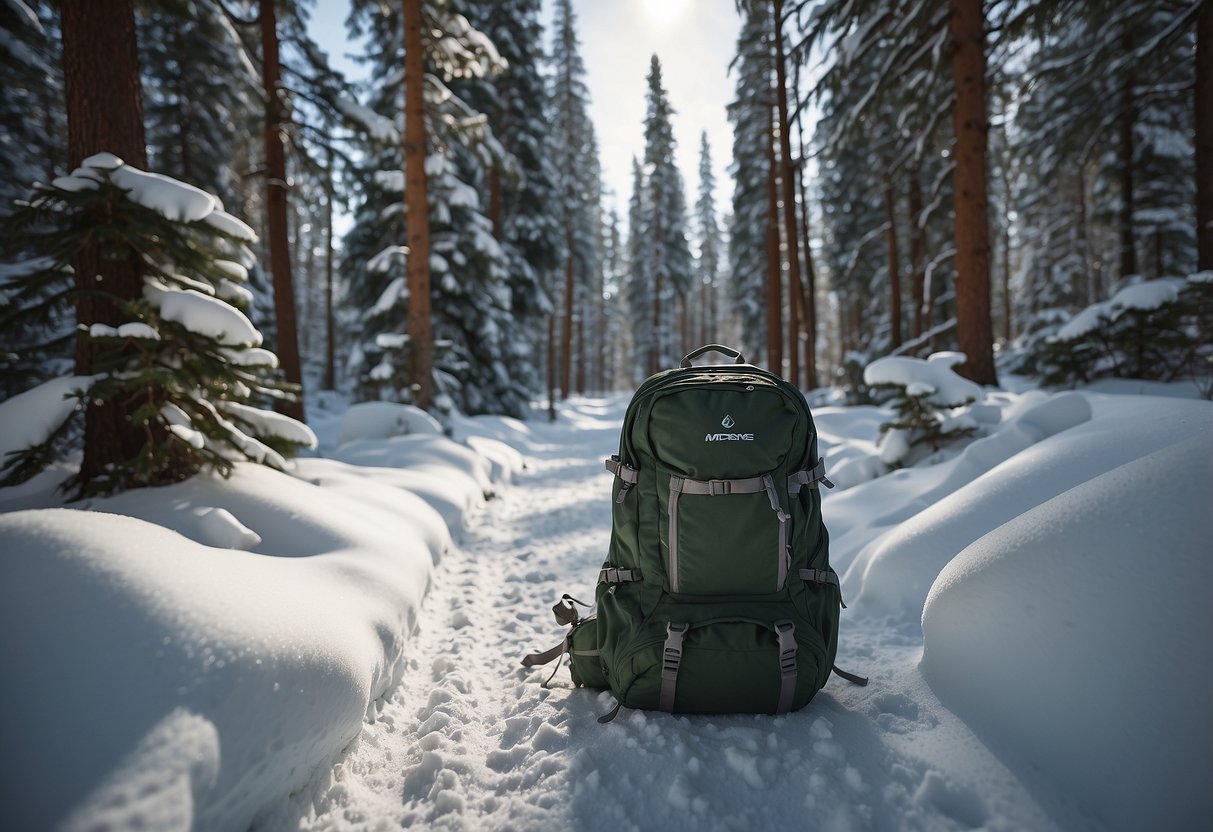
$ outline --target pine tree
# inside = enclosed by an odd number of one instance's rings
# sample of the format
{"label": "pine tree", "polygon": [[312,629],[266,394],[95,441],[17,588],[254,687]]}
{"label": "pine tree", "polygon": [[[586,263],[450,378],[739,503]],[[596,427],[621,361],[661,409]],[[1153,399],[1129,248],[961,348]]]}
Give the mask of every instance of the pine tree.
{"label": "pine tree", "polygon": [[[588,113],[588,92],[585,82],[585,70],[576,33],[576,23],[570,0],[557,0],[553,25],[550,135],[552,159],[556,175],[556,203],[559,207],[562,241],[560,355],[560,386],[562,398],[569,395],[572,382],[574,316],[577,309],[579,296],[595,283],[598,272],[598,246],[601,190],[595,134]],[[548,362],[555,362],[556,356],[549,352]]]}
{"label": "pine tree", "polygon": [[701,135],[699,171],[699,188],[696,209],[698,244],[698,254],[696,265],[700,301],[698,338],[693,339],[701,344],[716,341],[720,338],[719,329],[718,285],[723,245],[714,194],[716,186],[707,134],[705,130]]}
{"label": "pine tree", "polygon": [[[510,320],[513,297],[507,278],[507,254],[494,236],[492,220],[483,212],[480,194],[487,191],[487,170],[503,161],[505,154],[485,118],[457,93],[460,80],[486,77],[505,68],[492,43],[447,5],[425,5],[423,53],[429,68],[423,100],[428,143],[425,167],[431,251],[425,259],[430,275],[434,405],[442,411],[455,406],[469,412],[524,413],[531,391],[526,377],[514,378],[508,366]],[[345,243],[345,269],[351,283],[347,301],[360,314],[360,338],[352,357],[365,391],[415,401],[417,378],[410,359],[417,349],[406,329],[407,315],[417,305],[404,273],[405,262],[422,263],[416,250],[404,256],[405,212],[401,197],[406,192],[399,115],[403,109],[400,68],[403,24],[398,13],[381,14],[377,5],[355,5],[356,31],[368,34],[376,83],[368,107],[346,105],[366,126],[361,206]]]}
{"label": "pine tree", "polygon": [[[283,469],[285,452],[295,444],[314,446],[316,438],[305,425],[255,406],[287,394],[283,385],[266,378],[277,357],[260,347],[261,335],[239,308],[252,298],[244,284],[252,254],[245,246],[256,238],[249,227],[218,208],[216,198],[192,186],[127,165],[110,152],[89,155],[71,175],[57,178],[11,217],[5,240],[7,251],[16,243],[37,255],[41,267],[15,282],[14,310],[0,322],[2,332],[19,318],[53,313],[53,306],[39,300],[38,287],[81,263],[98,270],[95,285],[78,287],[72,295],[92,301],[78,304],[78,359],[75,376],[53,380],[22,395],[42,404],[45,437],[0,462],[4,486],[21,482],[67,454],[82,440],[85,451],[79,472],[63,485],[79,497],[176,482],[208,468],[227,476],[236,460],[248,459]],[[77,42],[78,10],[63,3],[65,46],[70,51]],[[75,67],[67,69],[68,89],[78,91]],[[97,140],[85,127],[77,141]],[[80,112],[72,104],[68,117],[76,119]],[[134,36],[133,18],[125,36]]]}
{"label": "pine tree", "polygon": [[728,246],[728,270],[732,284],[731,300],[740,324],[740,347],[747,355],[762,355],[769,342],[767,315],[766,288],[770,254],[768,247],[768,189],[770,172],[767,153],[772,118],[770,92],[770,49],[766,39],[769,23],[766,3],[742,5],[743,23],[738,38],[736,65],[736,97],[727,107],[733,127],[733,166],[734,187]]}
{"label": "pine tree", "polygon": [[645,126],[645,209],[641,226],[635,231],[649,239],[652,276],[652,309],[650,317],[654,332],[654,343],[649,364],[650,373],[672,365],[678,359],[674,352],[688,352],[685,311],[693,278],[693,267],[686,235],[686,203],[681,175],[674,161],[675,144],[671,119],[674,112],[663,85],[660,62],[654,54],[650,60]]}
{"label": "pine tree", "polygon": [[515,384],[532,393],[540,389],[535,357],[542,354],[545,321],[552,304],[545,291],[559,262],[559,218],[554,194],[556,175],[549,150],[549,127],[544,115],[549,100],[542,71],[543,51],[539,0],[479,0],[468,8],[471,23],[493,41],[507,67],[491,79],[470,82],[466,97],[470,104],[486,115],[505,154],[487,170],[489,217],[505,254],[511,303],[506,336],[507,364]]}
{"label": "pine tree", "polygon": [[187,181],[218,195],[226,207],[238,206],[241,183],[233,162],[237,145],[247,143],[255,129],[261,80],[250,73],[251,66],[241,61],[243,47],[220,7],[210,0],[167,0],[142,9],[138,19],[143,101],[149,163],[153,170]]}
{"label": "pine tree", "polygon": [[0,218],[11,210],[13,198],[26,194],[35,182],[51,176],[66,163],[65,118],[63,103],[63,76],[60,61],[57,16],[48,10],[45,4],[34,4],[34,9],[22,2],[0,3],[0,35],[6,47],[0,51],[0,77],[4,77],[4,89],[0,99]]}

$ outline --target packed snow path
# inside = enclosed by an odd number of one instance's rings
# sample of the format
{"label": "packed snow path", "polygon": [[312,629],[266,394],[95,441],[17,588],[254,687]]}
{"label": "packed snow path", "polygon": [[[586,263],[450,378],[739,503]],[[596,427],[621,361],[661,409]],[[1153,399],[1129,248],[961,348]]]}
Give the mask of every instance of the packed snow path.
{"label": "packed snow path", "polygon": [[922,639],[875,621],[843,617],[841,664],[872,676],[871,686],[860,690],[836,678],[805,709],[786,716],[685,717],[626,710],[605,727],[595,721],[614,704],[610,694],[572,688],[566,668],[544,689],[550,668],[523,669],[521,655],[552,646],[564,635],[549,611],[562,592],[592,602],[593,582],[609,539],[609,479],[600,460],[614,451],[626,400],[583,400],[564,408],[557,424],[530,423],[535,445],[527,450],[528,468],[469,521],[460,545],[439,564],[414,637],[404,681],[332,769],[321,773],[309,788],[264,813],[258,828],[328,830],[416,828],[459,829],[886,829],[1057,828],[1050,794],[1033,795],[933,695],[918,671]]}

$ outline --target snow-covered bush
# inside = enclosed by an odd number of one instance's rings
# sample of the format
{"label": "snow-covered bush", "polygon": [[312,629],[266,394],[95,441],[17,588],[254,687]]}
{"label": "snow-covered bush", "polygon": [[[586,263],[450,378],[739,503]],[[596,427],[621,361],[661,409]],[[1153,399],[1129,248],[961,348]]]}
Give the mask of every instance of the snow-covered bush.
{"label": "snow-covered bush", "polygon": [[[229,474],[234,461],[248,459],[282,469],[291,448],[316,444],[309,427],[254,404],[295,394],[293,388],[272,378],[278,357],[261,347],[262,335],[242,310],[252,298],[245,285],[254,258],[246,246],[257,238],[250,227],[222,210],[216,197],[185,183],[129,166],[110,153],[88,157],[76,171],[42,187],[6,221],[5,250],[26,252],[30,265],[9,283],[0,336],[18,327],[29,333],[31,320],[63,315],[65,302],[74,301],[85,319],[73,334],[92,354],[88,376],[53,380],[0,404],[0,421],[6,426],[0,446],[0,485],[12,485],[32,476],[78,444],[79,426],[94,402],[120,402],[121,418],[138,431],[122,431],[120,462],[79,485],[84,493],[102,493],[178,481],[206,468]],[[98,261],[133,262],[142,281],[142,297],[123,296],[102,280],[84,288],[68,278],[83,252],[95,250]],[[97,312],[86,312],[89,303],[114,311],[110,323],[92,322]],[[28,348],[35,356],[42,344]]]}
{"label": "snow-covered bush", "polygon": [[924,360],[905,356],[886,357],[868,364],[864,371],[864,383],[873,390],[894,390],[891,403],[897,413],[896,420],[881,425],[880,458],[886,465],[896,468],[908,465],[931,452],[937,451],[947,443],[972,435],[979,425],[968,413],[969,406],[984,399],[984,393],[979,385],[956,374],[951,368],[964,362],[967,358],[959,352],[938,352]]}
{"label": "snow-covered bush", "polygon": [[1181,378],[1208,379],[1213,373],[1213,272],[1200,272],[1185,278],[1172,277],[1134,283],[1119,290],[1111,299],[1085,307],[1052,335],[1038,342],[1032,358],[1037,374],[1046,385],[1072,386],[1103,377],[1112,377],[1174,381]]}

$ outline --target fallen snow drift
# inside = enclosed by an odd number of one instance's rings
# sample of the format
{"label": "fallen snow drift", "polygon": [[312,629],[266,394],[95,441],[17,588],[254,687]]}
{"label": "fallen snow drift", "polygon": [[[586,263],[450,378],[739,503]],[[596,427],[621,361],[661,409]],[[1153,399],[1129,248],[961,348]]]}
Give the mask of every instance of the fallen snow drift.
{"label": "fallen snow drift", "polygon": [[0,514],[0,666],[9,680],[0,696],[0,727],[7,747],[22,749],[20,766],[7,766],[2,788],[5,825],[17,828],[243,829],[270,800],[299,788],[353,739],[405,671],[401,658],[433,569],[468,510],[483,501],[495,464],[442,436],[416,434],[387,440],[352,438],[348,453],[405,468],[362,467],[327,459],[299,459],[293,476],[245,462],[229,480],[204,474],[170,487],[134,491],[90,502],[88,510],[59,508],[50,473],[6,495],[8,505],[35,508]]}
{"label": "fallen snow drift", "polygon": [[[930,587],[943,568],[970,543],[1042,502],[1124,463],[1196,435],[1213,445],[1213,427],[1207,402],[1122,396],[1104,416],[1086,422],[1092,411],[1083,393],[1066,393],[1053,396],[1023,412],[999,432],[971,444],[956,459],[868,484],[847,501],[852,511],[871,503],[855,502],[867,492],[882,492],[878,504],[886,510],[870,516],[872,527],[891,529],[859,552],[851,562],[843,554],[834,565],[846,569],[843,582],[845,596],[866,613],[893,615],[908,627],[916,628]],[[943,481],[923,487],[932,472]]]}
{"label": "fallen snow drift", "polygon": [[1207,594],[1213,585],[1213,524],[1208,497],[1213,493],[1213,434],[1207,422],[1200,436],[1147,454],[1083,482],[997,528],[951,560],[930,592],[922,618],[924,638],[923,673],[940,698],[991,746],[1092,812],[1100,828],[1131,829],[1196,829],[1213,819],[1213,797],[1208,780],[1213,767],[1213,710],[1209,706],[1213,666],[1208,660],[1213,611]]}

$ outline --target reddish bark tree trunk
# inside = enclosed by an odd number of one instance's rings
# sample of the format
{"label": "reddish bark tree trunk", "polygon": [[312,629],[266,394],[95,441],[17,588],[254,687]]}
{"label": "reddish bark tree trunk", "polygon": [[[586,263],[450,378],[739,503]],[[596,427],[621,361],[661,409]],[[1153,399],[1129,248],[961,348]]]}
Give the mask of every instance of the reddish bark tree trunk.
{"label": "reddish bark tree trunk", "polygon": [[425,169],[427,150],[424,98],[424,54],[423,50],[421,0],[404,0],[404,25],[405,64],[404,81],[405,123],[404,152],[405,160],[408,255],[407,282],[409,291],[407,329],[409,340],[410,374],[417,406],[427,410],[432,404],[432,372],[433,352],[430,303],[430,237],[427,175]]}
{"label": "reddish bark tree trunk", "polygon": [[767,347],[768,369],[781,376],[783,372],[782,307],[781,265],[780,261],[778,200],[776,181],[777,174],[772,130],[767,130],[767,142],[768,182],[767,186],[768,206],[767,231],[768,254],[767,295]]}
{"label": "reddish bark tree trunk", "polygon": [[909,196],[909,210],[911,221],[910,261],[911,277],[911,291],[912,313],[910,318],[912,337],[917,338],[925,331],[923,258],[925,249],[925,240],[924,231],[921,225],[921,214],[923,210],[922,193],[918,169],[911,172]]}
{"label": "reddish bark tree trunk", "polygon": [[331,150],[327,153],[326,206],[326,244],[325,267],[325,314],[326,348],[322,389],[335,390],[336,372],[335,339],[336,335],[334,301],[334,256],[333,205],[335,196],[333,178],[333,155]]}
{"label": "reddish bark tree trunk", "polygon": [[[285,129],[287,120],[280,90],[279,44],[276,28],[274,0],[260,0],[260,24],[263,54],[263,82],[267,98],[264,137],[266,164],[266,202],[267,232],[277,329],[277,352],[286,381],[302,385],[302,379],[298,345],[293,281],[288,231],[288,187],[285,157]],[[302,390],[297,401],[276,400],[275,409],[300,421],[305,419]]]}
{"label": "reddish bark tree trunk", "polygon": [[956,90],[953,117],[955,136],[954,207],[957,338],[960,349],[968,359],[959,371],[979,384],[996,385],[990,305],[988,205],[986,171],[987,131],[985,69],[985,39],[982,0],[949,0],[950,14],[951,58]]}
{"label": "reddish bark tree trunk", "polygon": [[[1119,126],[1118,160],[1120,167],[1120,181],[1121,199],[1119,217],[1120,249],[1120,278],[1138,273],[1133,217],[1135,210],[1134,201],[1134,129],[1136,117],[1132,88],[1133,77],[1131,72],[1127,72],[1123,82]],[[1127,55],[1133,48],[1133,35],[1127,31],[1121,37],[1122,52]]]}
{"label": "reddish bark tree trunk", "polygon": [[789,378],[793,384],[801,385],[799,359],[801,307],[804,301],[804,288],[801,278],[796,213],[795,186],[791,156],[790,128],[787,99],[786,59],[783,41],[782,0],[774,0],[776,92],[780,149],[780,169],[782,184],[784,223],[786,234],[790,302],[789,345]]}
{"label": "reddish bark tree trunk", "polygon": [[549,421],[555,421],[557,417],[555,402],[556,372],[555,340],[555,312],[548,314],[547,341],[547,376],[548,398],[548,413]]}
{"label": "reddish bark tree trunk", "polygon": [[803,366],[805,389],[815,389],[818,385],[816,366],[816,296],[815,269],[811,246],[808,216],[809,206],[804,170],[805,150],[802,121],[798,119],[798,145],[800,152],[800,159],[797,168],[801,201],[800,221],[804,255],[805,275],[804,300],[802,312],[802,325],[805,331]]}
{"label": "reddish bark tree trunk", "polygon": [[[147,167],[134,14],[131,0],[119,0],[101,5],[90,0],[61,0],[60,11],[68,134],[68,163],[73,169],[92,154],[110,151],[136,167]],[[83,460],[74,482],[82,494],[95,478],[135,457],[146,440],[145,433],[128,419],[135,406],[130,400],[115,398],[103,402],[91,401],[86,408]],[[77,253],[74,264],[76,289],[86,290],[102,289],[117,301],[140,298],[144,287],[141,263],[135,255],[121,260],[102,259],[95,243]],[[109,298],[81,296],[76,299],[77,325],[85,331],[94,322],[117,327],[129,320]],[[91,375],[101,351],[90,338],[77,336],[75,352],[76,374]]]}
{"label": "reddish bark tree trunk", "polygon": [[571,370],[575,282],[573,257],[574,245],[571,216],[566,221],[566,246],[564,312],[562,328],[561,400],[567,399],[570,393],[571,383]]}
{"label": "reddish bark tree trunk", "polygon": [[1198,270],[1213,270],[1213,104],[1213,42],[1213,0],[1203,0],[1198,11],[1196,27],[1195,114],[1196,210],[1198,258]]}
{"label": "reddish bark tree trunk", "polygon": [[888,226],[886,234],[888,266],[887,265],[890,290],[890,348],[895,349],[902,344],[901,310],[901,291],[898,258],[898,248],[896,232],[895,197],[891,185],[885,188],[884,196],[886,219]]}

